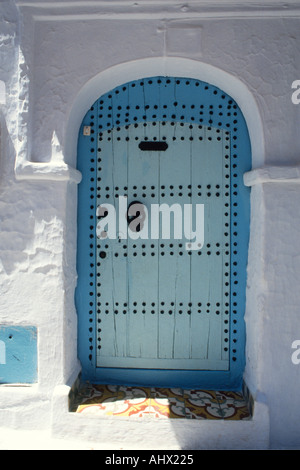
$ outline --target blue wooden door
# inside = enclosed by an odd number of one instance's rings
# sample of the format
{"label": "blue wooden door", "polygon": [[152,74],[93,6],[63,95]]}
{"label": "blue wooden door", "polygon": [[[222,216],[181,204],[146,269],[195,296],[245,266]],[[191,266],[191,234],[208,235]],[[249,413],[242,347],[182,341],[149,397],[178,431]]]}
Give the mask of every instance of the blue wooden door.
{"label": "blue wooden door", "polygon": [[[222,104],[216,122],[212,121],[216,89],[200,82],[185,80],[185,88],[179,79],[158,78],[128,84],[99,99],[84,119],[79,139],[79,168],[84,176],[79,192],[79,235],[77,304],[79,311],[80,354],[86,376],[95,381],[106,381],[171,385],[232,386],[241,380],[244,342],[242,321],[237,325],[238,314],[242,319],[243,301],[239,301],[240,311],[236,310],[238,296],[244,298],[245,258],[239,267],[235,255],[246,257],[247,239],[244,225],[239,235],[235,231],[239,218],[247,223],[247,196],[242,185],[242,174],[249,164],[250,147],[242,115],[238,116],[241,136],[239,169],[237,163],[237,122],[238,108],[226,95],[218,96],[219,104],[226,97],[226,118],[221,121],[220,114],[225,115]],[[189,87],[201,83],[203,95],[195,96]],[[242,196],[243,209],[238,208],[237,195]],[[238,373],[234,369],[238,358]]]}
{"label": "blue wooden door", "polygon": [[[101,186],[96,194],[104,213],[108,212],[105,218],[98,216],[97,276],[100,281],[97,291],[101,294],[100,308],[96,318],[101,331],[97,339],[97,366],[163,369],[195,369],[228,370],[228,351],[224,351],[224,339],[229,337],[224,331],[226,291],[224,262],[230,255],[225,253],[225,243],[229,241],[229,235],[224,237],[228,215],[223,204],[229,203],[230,195],[225,189],[225,151],[226,136],[225,131],[198,125],[175,125],[153,121],[107,130],[99,134],[99,155],[103,164],[97,174],[101,176]],[[186,228],[184,222],[187,210],[191,210],[200,233],[205,226],[206,238],[213,245],[212,250],[205,248],[189,249],[190,236],[185,237]],[[129,207],[135,202],[144,206],[143,228],[139,231],[130,230],[126,217]],[[158,233],[153,232],[157,205],[162,209]],[[196,213],[196,207],[205,209],[204,219]],[[161,143],[165,143],[167,148],[159,151]],[[144,151],[142,143],[149,143]]]}

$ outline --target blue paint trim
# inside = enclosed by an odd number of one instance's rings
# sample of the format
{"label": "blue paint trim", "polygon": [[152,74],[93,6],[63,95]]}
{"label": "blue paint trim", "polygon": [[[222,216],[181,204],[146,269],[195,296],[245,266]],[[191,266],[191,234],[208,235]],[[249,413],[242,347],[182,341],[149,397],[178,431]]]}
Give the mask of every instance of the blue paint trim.
{"label": "blue paint trim", "polygon": [[238,375],[234,376],[230,371],[186,371],[164,370],[129,369],[113,368],[98,368],[91,373],[88,371],[83,371],[82,378],[83,381],[89,381],[95,384],[112,384],[128,386],[163,387],[183,387],[187,389],[231,390],[236,391],[241,390],[242,386],[242,378]]}
{"label": "blue paint trim", "polygon": [[[245,361],[245,325],[244,320],[250,212],[250,189],[243,185],[243,174],[251,169],[251,145],[245,120],[237,104],[232,98],[217,87],[201,81],[187,78],[165,77],[150,77],[122,85],[100,97],[83,119],[78,142],[78,168],[84,176],[79,186],[78,205],[78,249],[77,262],[79,279],[76,294],[76,302],[78,314],[79,334],[78,352],[82,367],[82,379],[100,383],[149,384],[155,385],[195,387],[237,389],[241,387]],[[89,238],[92,234],[89,228],[94,224],[87,209],[91,204],[92,191],[90,178],[86,171],[86,162],[94,166],[97,152],[97,133],[115,127],[146,121],[166,121],[187,122],[225,129],[230,132],[231,170],[231,225],[230,316],[230,371],[176,371],[136,370],[96,368],[96,345],[97,327],[95,323],[96,311],[95,267],[90,266],[90,260],[95,252],[95,241]],[[83,126],[91,126],[91,137],[83,137]],[[160,108],[155,107],[158,100],[161,104]],[[130,102],[130,110],[126,109]]]}
{"label": "blue paint trim", "polygon": [[[78,282],[75,297],[78,315],[78,355],[81,361],[82,369],[91,373],[96,367],[94,349],[95,345],[89,341],[90,335],[90,329],[95,330],[95,317],[96,307],[95,298],[96,294],[94,282],[95,283],[96,266],[91,266],[91,263],[95,264],[95,241],[89,227],[93,226],[94,220],[90,220],[93,204],[89,192],[89,187],[94,183],[89,180],[93,177],[86,172],[86,166],[89,165],[93,168],[94,164],[93,160],[96,153],[97,143],[97,137],[93,128],[91,135],[78,141],[78,155],[79,155],[77,167],[82,174],[82,180],[78,189],[78,230],[77,234],[78,238],[77,255]],[[93,111],[90,110],[86,115],[80,130],[80,136],[83,134],[83,125],[89,125],[93,118]],[[93,285],[89,284],[93,281]]]}
{"label": "blue paint trim", "polygon": [[0,341],[4,344],[5,356],[1,355],[0,368],[0,383],[35,383],[37,380],[37,329],[32,326],[25,327],[17,326],[2,326],[0,329]]}

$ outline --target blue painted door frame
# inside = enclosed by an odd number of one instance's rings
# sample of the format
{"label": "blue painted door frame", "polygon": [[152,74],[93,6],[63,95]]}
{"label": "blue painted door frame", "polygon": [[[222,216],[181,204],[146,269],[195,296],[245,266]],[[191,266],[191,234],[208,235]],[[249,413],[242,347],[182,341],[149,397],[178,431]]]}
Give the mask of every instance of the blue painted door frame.
{"label": "blue painted door frame", "polygon": [[[216,87],[194,79],[169,77],[151,77],[125,84],[100,97],[83,118],[78,141],[78,167],[83,176],[78,195],[78,239],[76,304],[78,313],[78,348],[83,378],[95,383],[114,383],[162,386],[182,386],[186,388],[240,389],[245,361],[245,330],[244,319],[247,257],[249,232],[249,189],[243,185],[243,173],[251,168],[251,148],[246,124],[238,105],[226,94]],[[134,240],[118,238],[111,240],[99,239],[97,207],[103,203],[116,202],[120,195],[126,195],[128,203],[139,201],[147,207],[152,203],[200,203],[206,208],[204,246],[189,253],[180,247],[180,240]],[[140,149],[138,143],[168,143],[168,149]],[[142,288],[146,278],[147,286],[155,284],[161,292],[154,300],[154,290]],[[180,290],[183,285],[192,293],[185,298]],[[169,278],[181,279],[187,280],[173,285]],[[217,227],[215,235],[212,227]]]}

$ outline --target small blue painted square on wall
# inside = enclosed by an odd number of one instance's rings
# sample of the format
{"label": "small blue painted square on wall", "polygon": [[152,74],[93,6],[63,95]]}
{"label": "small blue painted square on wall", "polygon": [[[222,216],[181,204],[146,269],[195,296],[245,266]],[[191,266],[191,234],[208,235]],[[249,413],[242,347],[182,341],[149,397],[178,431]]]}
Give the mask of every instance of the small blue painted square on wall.
{"label": "small blue painted square on wall", "polygon": [[37,380],[37,329],[33,326],[9,326],[0,326],[0,384],[19,383],[35,383]]}

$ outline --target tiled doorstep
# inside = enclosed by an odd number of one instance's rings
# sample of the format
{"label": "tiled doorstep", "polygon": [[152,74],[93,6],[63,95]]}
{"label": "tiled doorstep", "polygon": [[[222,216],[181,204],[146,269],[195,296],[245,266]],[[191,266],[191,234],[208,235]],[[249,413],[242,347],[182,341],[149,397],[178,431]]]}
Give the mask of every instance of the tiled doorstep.
{"label": "tiled doorstep", "polygon": [[71,400],[70,411],[87,415],[129,417],[148,419],[211,419],[244,420],[251,419],[251,414],[246,400],[241,392],[219,391],[187,390],[176,388],[171,389],[163,388],[129,387],[110,385],[99,385],[81,384],[77,392]]}

